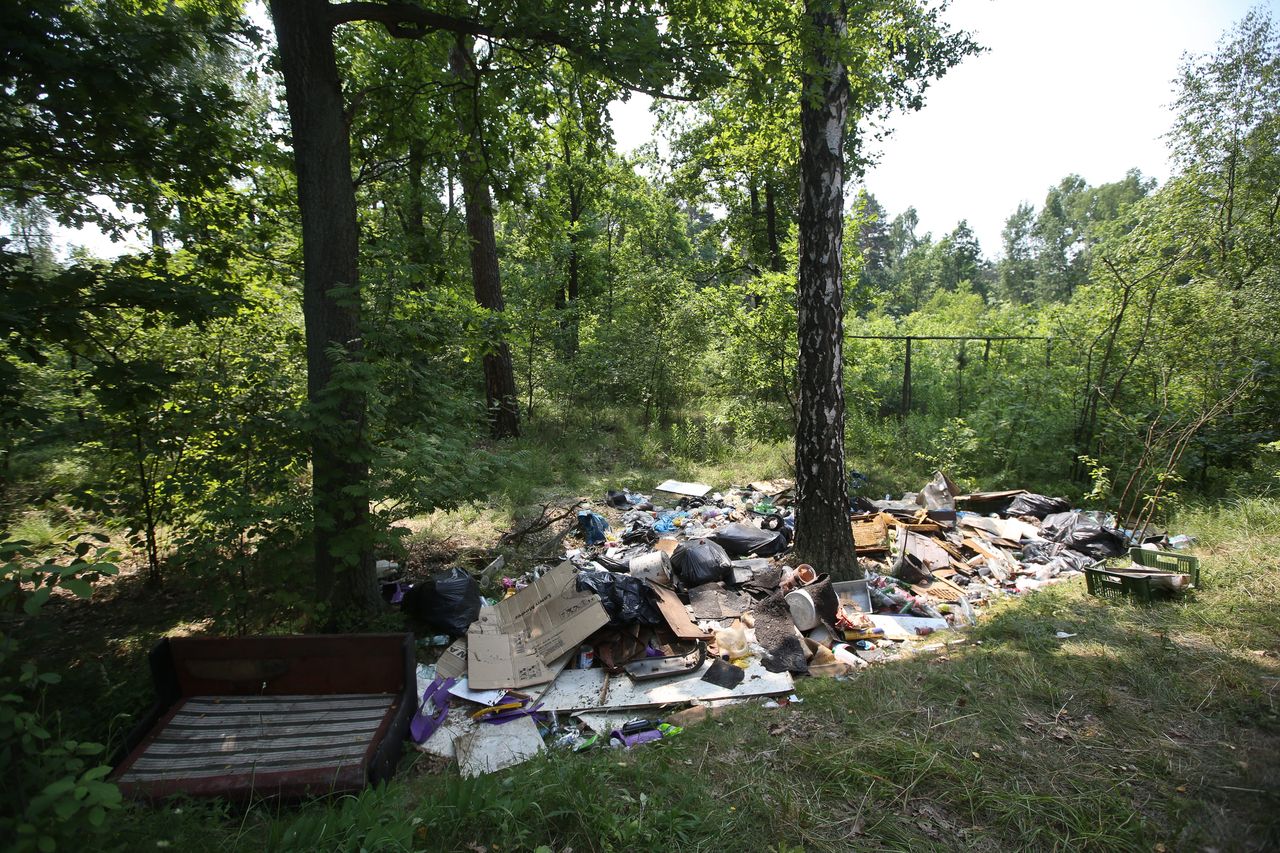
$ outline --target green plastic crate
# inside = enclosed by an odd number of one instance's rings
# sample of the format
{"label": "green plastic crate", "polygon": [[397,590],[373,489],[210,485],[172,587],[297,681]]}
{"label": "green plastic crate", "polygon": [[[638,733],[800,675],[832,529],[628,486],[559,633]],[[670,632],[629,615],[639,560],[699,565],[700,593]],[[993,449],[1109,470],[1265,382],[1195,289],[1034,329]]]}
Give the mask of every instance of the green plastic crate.
{"label": "green plastic crate", "polygon": [[[1102,596],[1110,594],[1120,594],[1148,604],[1156,599],[1176,596],[1176,592],[1152,585],[1152,578],[1122,574],[1127,570],[1096,567],[1085,570],[1087,589],[1091,595]],[[1174,552],[1154,551],[1133,547],[1129,550],[1134,565],[1160,572],[1190,575],[1191,587],[1199,587],[1199,559],[1193,556]]]}
{"label": "green plastic crate", "polygon": [[1152,589],[1149,578],[1125,576],[1103,568],[1090,568],[1085,570],[1087,590],[1090,595],[1105,596],[1109,594],[1123,595],[1145,603],[1150,603],[1159,595],[1167,594],[1167,591]]}
{"label": "green plastic crate", "polygon": [[1199,587],[1199,559],[1192,555],[1168,551],[1156,551],[1144,549],[1136,546],[1130,548],[1130,557],[1137,565],[1156,570],[1190,575],[1192,587]]}

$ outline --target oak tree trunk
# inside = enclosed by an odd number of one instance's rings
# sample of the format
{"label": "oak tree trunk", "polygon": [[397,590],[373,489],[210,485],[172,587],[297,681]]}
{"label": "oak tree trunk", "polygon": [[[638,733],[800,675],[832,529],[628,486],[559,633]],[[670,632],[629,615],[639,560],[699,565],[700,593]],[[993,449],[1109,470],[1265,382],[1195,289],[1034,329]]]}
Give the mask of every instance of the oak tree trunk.
{"label": "oak tree trunk", "polygon": [[370,612],[381,606],[373,564],[369,504],[369,450],[366,432],[366,401],[364,391],[350,377],[335,383],[335,362],[361,362],[362,352],[356,209],[342,91],[334,53],[328,3],[311,0],[270,0],[291,123],[303,241],[304,314],[308,375],[308,398],[314,423],[311,434],[315,553],[316,600],[329,605],[330,624],[347,612]]}
{"label": "oak tree trunk", "polygon": [[[492,196],[485,175],[479,136],[479,127],[471,105],[461,105],[458,112],[466,147],[461,156],[461,180],[469,241],[474,295],[478,305],[497,316],[501,315],[505,307],[502,292],[495,236]],[[499,439],[519,436],[519,413],[511,354],[505,337],[499,337],[483,357],[487,409],[492,436]],[[469,47],[455,43],[450,52],[451,72],[470,88],[479,87],[479,82],[469,55]]]}
{"label": "oak tree trunk", "polygon": [[844,458],[843,325],[842,250],[844,162],[843,147],[849,100],[848,80],[842,63],[832,54],[832,41],[845,27],[840,3],[829,0],[806,0],[806,13],[814,29],[810,60],[803,81],[800,117],[801,130],[798,289],[798,404],[796,438],[797,517],[795,551],[797,558],[838,580],[860,577],[850,528]]}

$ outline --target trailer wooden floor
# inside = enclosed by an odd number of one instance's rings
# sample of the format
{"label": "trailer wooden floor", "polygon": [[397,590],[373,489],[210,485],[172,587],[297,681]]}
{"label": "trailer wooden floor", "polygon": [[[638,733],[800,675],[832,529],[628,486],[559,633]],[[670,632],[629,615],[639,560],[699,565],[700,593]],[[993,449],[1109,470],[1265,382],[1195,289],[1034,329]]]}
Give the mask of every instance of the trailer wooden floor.
{"label": "trailer wooden floor", "polygon": [[183,699],[120,771],[116,781],[126,788],[174,790],[211,787],[198,780],[218,781],[221,789],[235,780],[251,786],[254,779],[325,778],[337,779],[351,776],[354,769],[362,777],[370,755],[399,697],[387,693],[289,696],[196,696]]}

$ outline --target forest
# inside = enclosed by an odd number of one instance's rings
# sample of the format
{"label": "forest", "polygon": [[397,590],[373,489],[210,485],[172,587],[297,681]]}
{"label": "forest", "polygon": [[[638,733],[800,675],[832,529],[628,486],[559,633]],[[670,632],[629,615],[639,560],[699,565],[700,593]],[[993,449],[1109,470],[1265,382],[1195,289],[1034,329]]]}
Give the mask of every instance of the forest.
{"label": "forest", "polygon": [[[652,479],[752,460],[803,480],[802,459],[830,462],[810,494],[874,497],[917,488],[939,469],[965,489],[1027,488],[1114,513],[1127,524],[1167,525],[1183,509],[1280,492],[1280,33],[1261,7],[1222,35],[1215,52],[1186,56],[1174,87],[1166,142],[1175,171],[1163,184],[1135,169],[1096,186],[1071,173],[1008,213],[999,246],[981,246],[966,220],[944,235],[922,232],[916,209],[887,211],[860,177],[886,145],[891,116],[928,107],[928,85],[985,48],[927,0],[666,0],[636,3],[271,0],[268,9],[234,0],[21,0],[3,22],[0,80],[0,522],[4,528],[0,669],[6,766],[27,767],[0,787],[28,803],[37,780],[81,786],[73,806],[36,821],[52,837],[119,806],[86,741],[116,738],[102,719],[67,723],[83,754],[53,738],[39,664],[19,620],[130,576],[143,606],[199,591],[200,630],[236,634],[386,626],[372,565],[416,554],[425,524],[488,513],[514,525],[558,489],[652,487]],[[652,96],[660,141],[622,154],[611,123],[610,104]],[[84,226],[136,247],[107,258],[62,249],[60,234]],[[142,695],[138,678],[107,706]]]}

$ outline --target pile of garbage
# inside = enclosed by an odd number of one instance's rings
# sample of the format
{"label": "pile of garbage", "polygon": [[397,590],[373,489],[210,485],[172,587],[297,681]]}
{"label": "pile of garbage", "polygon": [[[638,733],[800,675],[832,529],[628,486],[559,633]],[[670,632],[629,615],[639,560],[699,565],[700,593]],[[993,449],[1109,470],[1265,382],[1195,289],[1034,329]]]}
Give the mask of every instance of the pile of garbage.
{"label": "pile of garbage", "polygon": [[440,649],[435,663],[418,665],[421,706],[411,731],[419,750],[457,761],[464,776],[510,767],[548,748],[631,748],[680,734],[684,726],[724,705],[750,701],[783,704],[800,700],[793,695],[796,676],[848,678],[862,668],[924,647],[909,640],[975,623],[979,609],[1001,596],[1023,594],[1083,573],[1137,545],[1173,545],[1159,532],[1123,531],[1109,515],[1072,510],[1066,501],[1021,490],[963,494],[940,472],[919,492],[877,501],[853,498],[849,517],[861,577],[832,577],[820,567],[787,563],[796,518],[791,481],[777,480],[716,492],[708,485],[667,480],[650,495],[610,490],[601,507],[581,509],[571,544],[558,562],[511,575],[499,558],[480,576],[496,593],[482,598],[480,581],[456,567],[417,585],[388,584],[388,597],[439,634],[422,642]]}

